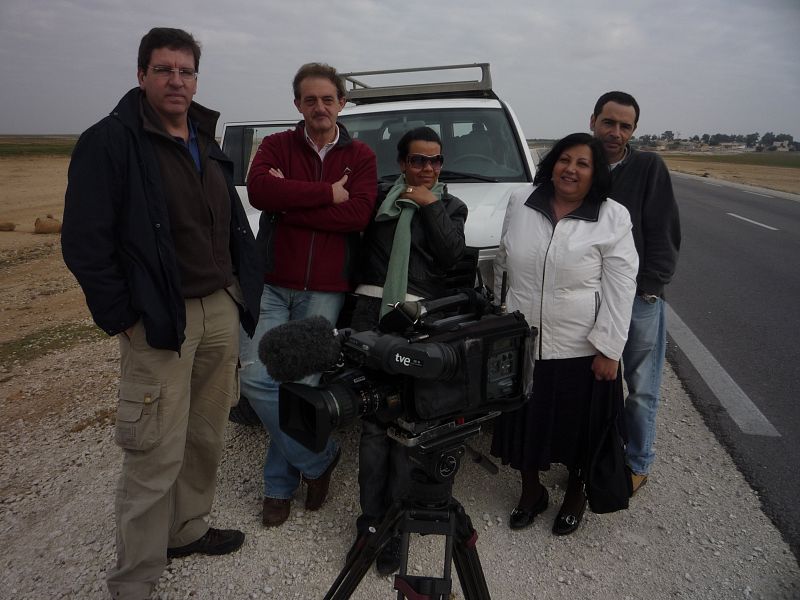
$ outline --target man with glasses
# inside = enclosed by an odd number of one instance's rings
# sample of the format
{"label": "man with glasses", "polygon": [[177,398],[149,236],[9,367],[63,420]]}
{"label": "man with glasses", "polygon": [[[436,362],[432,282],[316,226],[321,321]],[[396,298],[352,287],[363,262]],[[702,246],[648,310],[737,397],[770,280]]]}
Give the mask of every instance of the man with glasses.
{"label": "man with glasses", "polygon": [[138,86],[127,93],[110,114],[83,134],[75,147],[70,165],[62,237],[63,258],[82,287],[96,325],[119,338],[121,369],[114,441],[123,449],[123,466],[116,492],[117,562],[108,572],[107,585],[113,599],[148,599],[169,559],[199,553],[215,555],[233,552],[244,543],[243,532],[208,527],[230,404],[238,400],[237,368],[239,323],[252,335],[257,321],[261,278],[255,258],[255,241],[232,181],[233,167],[214,139],[218,114],[192,101],[196,92],[200,47],[191,35],[179,29],[154,28],[141,39],[138,58]]}
{"label": "man with glasses", "polygon": [[[376,194],[377,178],[375,155],[367,145],[351,138],[344,126],[336,120],[346,102],[345,88],[335,69],[326,64],[310,63],[299,68],[293,80],[294,104],[303,117],[294,129],[266,137],[259,146],[248,175],[247,187],[251,204],[262,212],[257,240],[264,264],[261,318],[250,348],[243,353],[241,377],[242,391],[270,434],[263,472],[264,488],[262,524],[269,527],[281,525],[290,515],[291,500],[302,482],[307,486],[305,509],[311,511],[321,508],[327,497],[331,475],[340,458],[341,448],[330,438],[323,452],[313,453],[281,431],[279,425],[278,386],[258,359],[258,342],[268,330],[289,321],[320,315],[336,323],[346,292],[352,290],[354,265],[360,237],[372,214]],[[319,378],[311,375],[302,382],[314,384]]]}

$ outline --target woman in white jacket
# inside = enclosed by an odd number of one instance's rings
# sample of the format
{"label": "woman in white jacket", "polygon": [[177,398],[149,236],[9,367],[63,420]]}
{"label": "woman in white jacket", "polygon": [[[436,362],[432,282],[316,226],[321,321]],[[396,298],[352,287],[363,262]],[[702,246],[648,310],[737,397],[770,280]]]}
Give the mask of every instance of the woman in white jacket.
{"label": "woman in white jacket", "polygon": [[575,133],[557,142],[540,164],[532,193],[520,192],[510,198],[504,222],[501,243],[495,263],[496,288],[504,270],[508,273],[508,310],[519,310],[540,333],[536,341],[533,387],[530,401],[517,411],[503,415],[496,423],[491,452],[522,473],[522,494],[508,522],[513,530],[527,527],[548,505],[548,492],[539,480],[539,471],[549,469],[551,463],[565,464],[571,472],[564,500],[553,526],[553,534],[564,535],[577,530],[587,503],[579,471],[585,460],[589,407],[595,385],[610,385],[619,375],[619,360],[626,341],[635,291],[638,262],[628,210],[605,195],[610,188],[610,177],[603,147],[588,134]]}

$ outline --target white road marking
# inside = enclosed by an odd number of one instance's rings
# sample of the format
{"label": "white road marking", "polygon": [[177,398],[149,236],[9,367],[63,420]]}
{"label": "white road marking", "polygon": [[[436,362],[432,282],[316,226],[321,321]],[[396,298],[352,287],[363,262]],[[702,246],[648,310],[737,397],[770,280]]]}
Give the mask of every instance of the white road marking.
{"label": "white road marking", "polygon": [[720,403],[743,433],[769,437],[782,437],[779,433],[689,328],[667,304],[666,309],[668,331],[671,337],[687,357],[714,394]]}
{"label": "white road marking", "polygon": [[723,185],[706,181],[702,182],[705,183],[707,185],[715,187],[724,187]]}
{"label": "white road marking", "polygon": [[772,227],[750,219],[744,217],[733,213],[725,213],[730,216],[750,223],[770,230],[775,231],[779,231],[779,229]]}
{"label": "white road marking", "polygon": [[767,198],[773,198],[773,196],[759,193],[748,190],[743,190],[744,192],[749,194]]}

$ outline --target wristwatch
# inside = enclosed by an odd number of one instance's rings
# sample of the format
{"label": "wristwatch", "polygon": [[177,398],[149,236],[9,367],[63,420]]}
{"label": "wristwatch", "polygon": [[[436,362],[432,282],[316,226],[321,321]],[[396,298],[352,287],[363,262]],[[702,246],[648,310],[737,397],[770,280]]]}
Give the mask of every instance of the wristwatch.
{"label": "wristwatch", "polygon": [[659,297],[658,295],[650,294],[642,291],[638,294],[640,298],[644,301],[649,304],[655,304]]}

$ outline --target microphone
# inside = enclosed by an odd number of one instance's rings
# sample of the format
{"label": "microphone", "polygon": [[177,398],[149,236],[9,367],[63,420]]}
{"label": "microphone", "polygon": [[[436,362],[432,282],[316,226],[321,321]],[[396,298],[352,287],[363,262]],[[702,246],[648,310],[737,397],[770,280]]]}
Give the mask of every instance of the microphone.
{"label": "microphone", "polygon": [[327,370],[339,362],[341,351],[340,336],[329,321],[321,316],[314,316],[309,318],[287,322],[267,331],[259,342],[258,355],[270,375],[275,381],[282,382],[297,381],[307,376]]}

